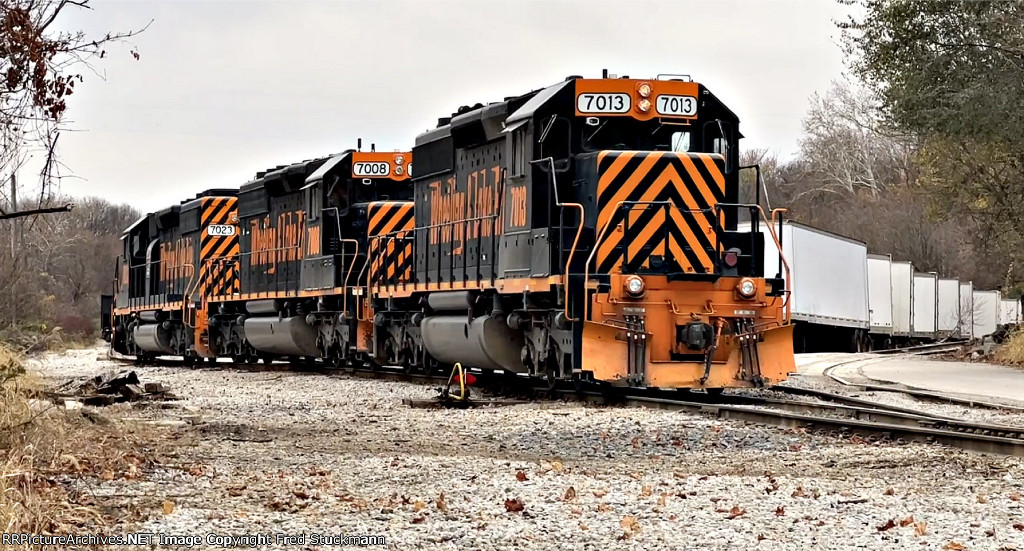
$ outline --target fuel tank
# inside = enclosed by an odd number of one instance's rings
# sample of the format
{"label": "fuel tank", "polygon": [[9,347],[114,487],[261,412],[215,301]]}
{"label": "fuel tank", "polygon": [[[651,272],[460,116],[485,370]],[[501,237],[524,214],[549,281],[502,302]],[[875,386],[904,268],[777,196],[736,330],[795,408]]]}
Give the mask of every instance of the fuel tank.
{"label": "fuel tank", "polygon": [[304,316],[295,316],[281,319],[274,317],[249,317],[244,322],[244,333],[247,340],[256,350],[272,354],[302,356],[318,356],[318,351],[316,345],[317,333],[315,329],[306,323]]}
{"label": "fuel tank", "polygon": [[433,316],[425,318],[420,326],[424,345],[428,352],[435,358],[443,362],[453,364],[459,361],[463,366],[519,372],[528,372],[521,360],[521,353],[525,342],[522,332],[510,329],[502,317],[480,317],[468,322],[466,315],[461,316]]}
{"label": "fuel tank", "polygon": [[170,332],[163,327],[164,323],[155,323],[153,324],[145,324],[136,326],[133,331],[133,339],[138,346],[147,352],[165,354],[176,354],[175,350],[171,347],[170,340]]}

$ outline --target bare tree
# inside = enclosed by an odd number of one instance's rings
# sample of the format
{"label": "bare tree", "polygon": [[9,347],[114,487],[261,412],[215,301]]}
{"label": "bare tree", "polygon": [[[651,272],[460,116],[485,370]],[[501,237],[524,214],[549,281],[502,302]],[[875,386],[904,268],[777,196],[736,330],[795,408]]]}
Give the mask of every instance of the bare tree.
{"label": "bare tree", "polygon": [[[17,312],[25,312],[37,305],[35,301],[41,300],[37,289],[41,274],[26,280],[28,248],[21,246],[21,236],[32,229],[37,215],[68,210],[69,205],[54,205],[53,200],[59,190],[62,167],[59,158],[58,144],[70,98],[86,78],[85,73],[102,76],[93,70],[92,62],[107,56],[107,48],[125,41],[141,31],[110,32],[100,36],[90,36],[83,32],[59,30],[59,23],[70,10],[92,9],[89,0],[0,0],[0,219],[17,219],[5,224],[11,242],[10,253],[0,260],[0,287],[7,296],[5,308],[0,308],[0,321],[10,321]],[[43,160],[33,183],[17,185],[15,178],[30,156],[37,156]],[[130,54],[138,60],[138,52],[129,46]]]}
{"label": "bare tree", "polygon": [[817,184],[804,193],[826,194],[867,192],[876,196],[886,187],[906,185],[913,178],[912,161],[914,150],[913,140],[889,130],[884,125],[875,101],[869,91],[845,81],[836,81],[824,96],[816,94],[811,98],[811,105],[803,123],[804,135],[801,141],[801,155],[806,161],[806,177]]}
{"label": "bare tree", "polygon": [[[57,145],[69,99],[85,78],[83,73],[91,68],[90,61],[107,56],[106,49],[115,43],[121,43],[141,31],[110,32],[102,36],[88,36],[84,32],[55,30],[55,25],[70,9],[92,9],[88,0],[0,0],[0,181],[5,183],[24,165],[29,153],[41,153],[44,160],[38,175],[38,202],[43,208],[60,175]],[[0,192],[10,206],[13,199],[3,185]],[[138,54],[133,47],[130,54],[138,60]],[[3,208],[0,214],[8,214]]]}

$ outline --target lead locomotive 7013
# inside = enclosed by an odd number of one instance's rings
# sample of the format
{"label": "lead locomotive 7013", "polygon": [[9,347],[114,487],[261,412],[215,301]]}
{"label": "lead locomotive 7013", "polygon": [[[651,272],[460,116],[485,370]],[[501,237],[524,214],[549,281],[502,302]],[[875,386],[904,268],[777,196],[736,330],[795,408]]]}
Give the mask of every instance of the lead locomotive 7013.
{"label": "lead locomotive 7013", "polygon": [[[571,379],[634,386],[713,389],[778,383],[794,366],[785,272],[764,274],[764,238],[777,240],[770,216],[739,199],[739,119],[705,87],[682,76],[639,79],[606,77],[596,79],[573,77],[554,85],[500,102],[463,108],[417,138],[411,153],[349,153],[269,171],[236,192],[215,191],[177,208],[181,214],[198,210],[198,224],[167,232],[168,211],[151,215],[128,230],[112,318],[114,349],[127,354],[202,357],[321,359],[334,365],[367,363],[427,372],[449,369],[452,364],[535,375],[553,381]],[[146,242],[144,248],[171,252],[156,259],[132,244]],[[753,229],[736,230],[740,218],[752,221]],[[140,299],[131,289],[158,291]],[[227,204],[227,223],[215,205]],[[169,248],[181,238],[190,249]]]}

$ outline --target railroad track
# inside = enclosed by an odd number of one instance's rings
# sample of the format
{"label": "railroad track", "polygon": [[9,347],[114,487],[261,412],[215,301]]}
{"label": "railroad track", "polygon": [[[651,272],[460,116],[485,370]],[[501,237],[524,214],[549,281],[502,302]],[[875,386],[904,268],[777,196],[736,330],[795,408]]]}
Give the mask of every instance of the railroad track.
{"label": "railroad track", "polygon": [[870,353],[880,355],[912,354],[919,355],[925,355],[957,350],[963,347],[967,342],[965,339],[953,339],[939,342],[900,348],[877,350]]}
{"label": "railroad track", "polygon": [[[921,388],[878,380],[865,375],[861,372],[859,376],[873,382],[867,383],[849,381],[833,373],[836,368],[858,362],[862,363],[862,367],[886,361],[892,358],[887,358],[874,361],[868,358],[858,358],[834,364],[822,371],[825,376],[843,386],[865,391],[898,393],[929,401],[945,403],[963,406],[1024,413],[1024,407],[953,395]],[[841,400],[843,397],[829,393],[799,389],[807,395],[828,395],[827,399]]]}
{"label": "railroad track", "polygon": [[837,436],[861,435],[870,441],[887,440],[897,443],[919,442],[929,444],[939,444],[979,452],[1024,457],[1023,429],[998,425],[989,425],[941,418],[923,417],[882,409],[766,399],[765,407],[680,401],[658,398],[639,397],[625,399],[623,403],[693,411],[722,418],[791,428],[798,427],[821,431]]}
{"label": "railroad track", "polygon": [[[719,418],[789,428],[801,427],[839,437],[858,435],[869,441],[888,441],[898,444],[914,442],[943,445],[978,452],[1024,457],[1024,428],[968,421],[837,394],[779,385],[772,390],[816,398],[812,401],[748,395],[732,391],[717,395],[688,391],[577,387],[571,384],[558,384],[553,389],[537,379],[470,370],[478,379],[478,386],[501,396],[535,399],[539,396],[607,405],[637,406],[687,411]],[[214,363],[189,367],[196,369],[226,368],[257,372],[272,371],[291,371],[443,385],[448,379],[448,374],[405,373],[397,369],[338,369],[318,364],[294,366],[282,363],[256,364]],[[506,405],[524,403],[528,400],[482,400],[477,405]],[[184,367],[183,361],[157,360],[146,365]],[[414,407],[437,405],[436,400],[406,400],[407,404]],[[112,358],[117,361],[135,362],[129,359]]]}

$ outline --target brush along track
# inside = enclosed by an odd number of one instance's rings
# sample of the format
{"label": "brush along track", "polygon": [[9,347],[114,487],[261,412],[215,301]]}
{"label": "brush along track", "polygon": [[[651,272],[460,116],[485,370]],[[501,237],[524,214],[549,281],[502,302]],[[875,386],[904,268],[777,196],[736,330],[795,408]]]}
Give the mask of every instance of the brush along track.
{"label": "brush along track", "polygon": [[[801,427],[838,436],[860,435],[872,441],[935,443],[972,451],[1024,457],[1024,428],[969,422],[863,400],[853,405],[802,401],[728,393],[715,395],[686,391],[674,391],[585,386],[580,388],[568,383],[560,383],[551,389],[541,380],[491,372],[474,372],[478,380],[477,387],[499,395],[536,398],[541,395],[608,405],[640,406],[689,411],[719,418],[790,428]],[[448,379],[448,374],[405,373],[394,369],[347,369],[329,368],[318,363],[294,366],[282,363],[260,364],[210,363],[197,365],[196,369],[225,368],[246,371],[290,371],[334,375],[352,375],[367,378],[443,385]],[[157,360],[152,365],[185,366],[181,360]],[[790,391],[791,387],[773,387],[777,390]],[[119,361],[134,361],[115,357]]]}

